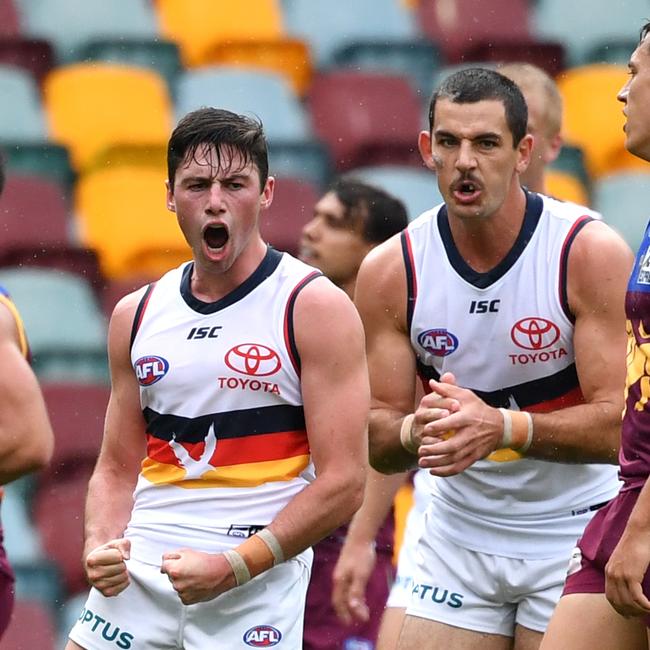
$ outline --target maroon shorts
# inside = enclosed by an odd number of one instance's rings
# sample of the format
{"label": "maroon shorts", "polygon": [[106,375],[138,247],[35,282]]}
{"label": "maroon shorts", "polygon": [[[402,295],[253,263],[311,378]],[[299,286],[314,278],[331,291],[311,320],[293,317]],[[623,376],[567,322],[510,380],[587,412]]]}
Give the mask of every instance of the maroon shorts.
{"label": "maroon shorts", "polygon": [[303,650],[374,650],[383,611],[394,576],[394,569],[390,550],[378,548],[375,569],[370,578],[366,592],[366,600],[370,610],[370,617],[367,623],[344,626],[339,620],[331,604],[332,574],[340,552],[342,540],[329,536],[314,546],[314,559],[306,603]]}
{"label": "maroon shorts", "polygon": [[[563,595],[576,593],[605,593],[605,567],[625,528],[631,512],[636,503],[641,487],[623,490],[611,501],[597,512],[586,528],[578,544],[581,554],[581,565],[579,569],[568,576],[564,588]],[[644,577],[642,584],[645,595],[650,598],[650,570]],[[650,615],[644,617],[645,626],[650,627]]]}

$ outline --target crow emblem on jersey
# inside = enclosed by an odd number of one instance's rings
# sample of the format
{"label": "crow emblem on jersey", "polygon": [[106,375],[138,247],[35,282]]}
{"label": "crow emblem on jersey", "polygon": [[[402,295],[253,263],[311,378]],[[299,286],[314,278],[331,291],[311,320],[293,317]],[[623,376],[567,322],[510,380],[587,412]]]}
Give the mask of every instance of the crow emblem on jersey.
{"label": "crow emblem on jersey", "polygon": [[637,284],[650,284],[650,246],[640,259],[638,275],[637,276]]}
{"label": "crow emblem on jersey", "polygon": [[279,371],[281,367],[281,361],[279,355],[272,349],[262,344],[254,343],[248,343],[244,344],[240,344],[230,349],[225,356],[225,363],[232,370],[242,374],[259,377],[272,375]]}

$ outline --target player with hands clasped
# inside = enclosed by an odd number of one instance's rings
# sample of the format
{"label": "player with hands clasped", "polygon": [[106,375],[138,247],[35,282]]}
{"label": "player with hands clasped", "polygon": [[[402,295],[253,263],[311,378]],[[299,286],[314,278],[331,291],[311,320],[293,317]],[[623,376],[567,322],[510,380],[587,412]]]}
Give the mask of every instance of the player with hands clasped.
{"label": "player with hands clasped", "polygon": [[[435,172],[444,203],[422,214],[400,235],[372,250],[361,265],[354,299],[364,322],[371,384],[370,455],[373,467],[388,474],[417,466],[427,469],[430,498],[419,537],[411,595],[398,643],[399,650],[431,647],[491,650],[536,649],[561,592],[572,548],[593,513],[615,495],[625,348],[623,298],[633,256],[621,238],[586,208],[526,190],[519,181],[530,161],[533,138],[527,131],[527,107],[521,92],[513,81],[492,70],[471,68],[450,75],[432,95],[428,129],[419,134],[419,148],[425,164]],[[414,408],[416,372],[428,394]]]}

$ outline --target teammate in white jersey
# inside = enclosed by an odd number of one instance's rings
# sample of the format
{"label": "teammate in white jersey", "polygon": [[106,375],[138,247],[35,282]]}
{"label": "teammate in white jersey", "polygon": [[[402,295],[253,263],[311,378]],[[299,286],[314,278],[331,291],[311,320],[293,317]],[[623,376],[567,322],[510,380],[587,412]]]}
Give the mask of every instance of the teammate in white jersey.
{"label": "teammate in white jersey", "polygon": [[302,620],[310,560],[309,547],[345,521],[360,504],[363,491],[369,392],[361,323],[350,299],[314,268],[268,247],[259,236],[259,213],[272,202],[275,180],[269,176],[266,145],[261,123],[221,109],[204,108],[184,116],[172,134],[168,148],[167,202],[192,250],[192,260],[117,304],[110,322],[109,345],[112,386],[101,453],[89,485],[84,562],[92,591],[71,636],[67,648],[184,648],[190,650],[276,646],[292,650],[302,646]]}
{"label": "teammate in white jersey", "polygon": [[[544,70],[530,63],[509,63],[498,67],[498,71],[515,82],[523,93],[528,109],[527,132],[534,136],[530,164],[520,176],[520,183],[532,192],[546,193],[546,173],[548,166],[558,157],[562,144],[561,128],[562,99],[555,82]],[[342,550],[337,575],[340,587],[336,593],[337,607],[344,619],[354,620],[364,613],[362,595],[365,588],[364,580],[369,571],[360,559],[369,554],[360,550],[362,543],[370,544],[380,523],[378,515],[388,508],[395,488],[401,484],[400,475],[379,475],[370,473],[364,503],[354,517],[353,534]],[[416,550],[421,528],[421,517],[430,498],[430,484],[420,475],[415,475],[413,485],[414,506],[408,516],[398,562],[396,579],[388,599],[381,626],[377,650],[392,650],[396,648],[400,630],[410,597]],[[601,218],[596,212],[589,213],[596,218]]]}
{"label": "teammate in white jersey", "polygon": [[[430,108],[430,129],[420,134],[419,144],[424,163],[436,173],[445,204],[411,223],[406,234],[374,249],[362,264],[355,296],[365,326],[372,394],[370,430],[371,462],[381,472],[401,471],[417,463],[436,477],[436,491],[426,513],[414,589],[397,647],[407,649],[427,646],[489,649],[536,648],[561,589],[571,548],[592,512],[616,492],[616,459],[622,398],[619,388],[624,371],[623,294],[632,256],[621,238],[583,209],[522,190],[519,179],[530,161],[533,137],[526,134],[527,110],[522,94],[512,81],[493,71],[472,68],[450,76],[434,94]],[[428,392],[413,414],[413,376],[417,370]]]}

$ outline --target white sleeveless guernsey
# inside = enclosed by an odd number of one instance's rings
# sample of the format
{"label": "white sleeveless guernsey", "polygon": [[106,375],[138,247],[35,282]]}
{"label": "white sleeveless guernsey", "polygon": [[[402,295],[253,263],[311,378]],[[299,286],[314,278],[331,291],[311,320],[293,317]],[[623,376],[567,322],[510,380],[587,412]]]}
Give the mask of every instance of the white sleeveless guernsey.
{"label": "white sleeveless guernsey", "polygon": [[[488,273],[476,273],[461,259],[450,233],[445,205],[436,207],[413,221],[401,236],[409,290],[407,317],[421,379],[438,378],[446,371],[454,372],[458,385],[472,390],[491,406],[539,412],[549,411],[584,402],[576,371],[573,346],[573,319],[567,302],[566,283],[568,253],[575,235],[594,215],[585,208],[529,192],[522,230],[507,257]],[[617,467],[606,465],[553,463],[521,457],[510,450],[503,450],[477,462],[458,476],[436,480],[426,524],[453,543],[471,550],[514,558],[543,558],[570,551],[592,512],[618,492]]]}
{"label": "white sleeveless guernsey", "polygon": [[193,263],[185,264],[163,276],[142,299],[134,320],[131,360],[140,385],[140,396],[147,433],[147,451],[134,494],[134,507],[126,535],[132,540],[132,556],[145,562],[160,563],[162,553],[182,546],[213,553],[231,547],[269,523],[284,506],[315,477],[305,427],[299,375],[300,363],[293,335],[293,306],[299,290],[321,273],[290,256],[269,248],[260,266],[238,289],[214,303],[202,303],[189,291]]}

